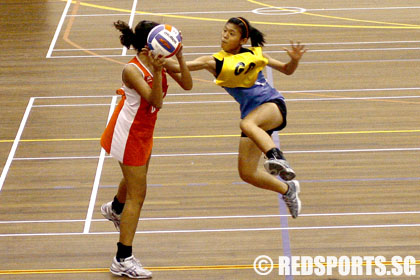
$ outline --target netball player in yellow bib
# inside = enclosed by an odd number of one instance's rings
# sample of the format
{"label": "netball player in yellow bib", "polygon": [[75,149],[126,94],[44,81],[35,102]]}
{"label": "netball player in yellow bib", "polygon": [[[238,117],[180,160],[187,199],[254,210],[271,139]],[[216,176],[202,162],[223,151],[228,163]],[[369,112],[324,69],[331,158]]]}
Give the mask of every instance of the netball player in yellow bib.
{"label": "netball player in yellow bib", "polygon": [[[282,130],[286,125],[287,110],[283,95],[269,85],[263,75],[262,71],[267,65],[287,75],[291,75],[296,69],[299,61],[306,50],[299,43],[295,45],[292,41],[291,50],[285,49],[292,60],[287,63],[283,63],[270,57],[261,50],[265,42],[264,36],[260,31],[252,27],[247,20],[241,17],[229,19],[223,28],[221,40],[221,51],[211,56],[205,56],[186,62],[190,71],[206,69],[215,76],[215,83],[225,89],[240,104],[241,116],[240,127],[242,131],[239,147],[238,169],[240,176],[244,181],[257,187],[274,191],[283,194],[283,198],[286,203],[293,218],[297,218],[301,207],[298,195],[300,189],[299,182],[294,179],[295,173],[273,141],[271,137],[272,132]],[[268,157],[264,165],[269,174],[257,169],[262,152]],[[250,38],[252,47],[248,48],[242,46],[248,42]],[[279,175],[285,182],[279,180],[270,174]]]}

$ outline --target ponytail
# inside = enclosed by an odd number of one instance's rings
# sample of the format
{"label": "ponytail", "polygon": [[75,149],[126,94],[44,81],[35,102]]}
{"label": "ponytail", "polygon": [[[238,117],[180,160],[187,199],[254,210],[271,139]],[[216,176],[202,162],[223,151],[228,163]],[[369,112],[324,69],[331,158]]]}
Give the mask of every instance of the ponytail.
{"label": "ponytail", "polygon": [[250,35],[251,43],[252,47],[260,47],[264,46],[265,40],[265,35],[257,29],[252,27],[250,29]]}
{"label": "ponytail", "polygon": [[139,51],[146,45],[147,41],[147,37],[151,29],[158,25],[158,23],[150,21],[142,20],[144,21],[139,22],[135,28],[134,33],[133,31],[126,22],[119,20],[116,22],[114,22],[114,27],[121,32],[120,39],[121,44],[129,49],[131,46],[138,51]]}
{"label": "ponytail", "polygon": [[114,22],[114,27],[122,33],[122,35],[120,35],[120,41],[123,46],[127,47],[127,49],[130,49],[130,47],[133,43],[135,38],[135,34],[134,33],[127,23],[123,22],[125,21],[118,20],[117,22]]}
{"label": "ponytail", "polygon": [[238,26],[241,30],[241,38],[250,38],[251,40],[251,46],[254,47],[260,47],[264,46],[265,40],[265,35],[257,29],[250,25],[250,23],[245,18],[241,17],[240,17],[229,18],[228,23],[232,23]]}

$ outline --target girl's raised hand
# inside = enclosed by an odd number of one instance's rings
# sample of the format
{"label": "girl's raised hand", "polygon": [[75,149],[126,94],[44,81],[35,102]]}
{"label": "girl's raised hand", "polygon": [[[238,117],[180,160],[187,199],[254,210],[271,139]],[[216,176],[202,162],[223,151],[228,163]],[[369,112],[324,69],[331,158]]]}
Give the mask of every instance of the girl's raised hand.
{"label": "girl's raised hand", "polygon": [[283,48],[291,58],[292,59],[298,61],[300,60],[303,55],[307,50],[304,45],[301,45],[300,42],[297,42],[296,46],[293,41],[290,41],[291,45],[291,50],[287,49],[288,48]]}

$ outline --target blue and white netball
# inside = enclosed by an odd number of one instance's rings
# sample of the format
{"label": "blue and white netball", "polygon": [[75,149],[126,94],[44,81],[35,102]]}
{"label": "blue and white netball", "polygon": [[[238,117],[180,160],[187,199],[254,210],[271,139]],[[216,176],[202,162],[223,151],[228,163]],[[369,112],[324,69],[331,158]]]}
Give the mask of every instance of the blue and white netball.
{"label": "blue and white netball", "polygon": [[167,58],[173,56],[179,49],[181,45],[181,36],[178,30],[174,27],[170,25],[164,24],[160,24],[152,29],[148,34],[147,43],[149,47],[153,54],[162,55]]}

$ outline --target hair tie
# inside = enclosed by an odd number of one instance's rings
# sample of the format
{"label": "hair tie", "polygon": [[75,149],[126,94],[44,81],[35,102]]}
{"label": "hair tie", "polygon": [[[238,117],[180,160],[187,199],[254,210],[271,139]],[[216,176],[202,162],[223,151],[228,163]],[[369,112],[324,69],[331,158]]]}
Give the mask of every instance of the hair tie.
{"label": "hair tie", "polygon": [[244,25],[246,29],[246,34],[245,38],[249,38],[249,30],[248,25],[241,17],[237,17]]}

